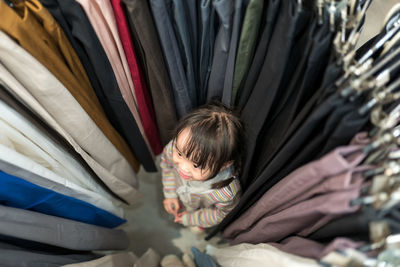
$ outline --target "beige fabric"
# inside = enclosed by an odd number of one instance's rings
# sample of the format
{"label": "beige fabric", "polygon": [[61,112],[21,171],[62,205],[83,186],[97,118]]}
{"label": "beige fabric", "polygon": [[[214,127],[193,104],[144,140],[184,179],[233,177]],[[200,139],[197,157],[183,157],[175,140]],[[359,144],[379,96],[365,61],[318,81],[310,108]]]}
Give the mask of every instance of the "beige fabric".
{"label": "beige fabric", "polygon": [[182,256],[182,261],[185,267],[196,267],[196,265],[194,261],[188,254],[184,253]]}
{"label": "beige fabric", "polygon": [[95,260],[80,263],[64,265],[61,267],[132,267],[133,265],[137,260],[137,256],[131,252],[127,252],[123,253],[118,253],[105,256]]}
{"label": "beige fabric", "polygon": [[136,262],[134,265],[134,267],[159,267],[160,259],[160,257],[158,253],[151,248],[149,248]]}
{"label": "beige fabric", "polygon": [[207,244],[206,251],[221,267],[231,267],[235,266],[246,267],[263,266],[286,267],[315,267],[319,266],[315,260],[301,257],[281,251],[270,245],[261,243],[256,245],[252,244],[244,243],[239,245],[222,248],[217,248]]}
{"label": "beige fabric", "polygon": [[3,65],[0,74],[0,78],[9,90],[33,110],[46,122],[70,143],[73,147],[83,158],[109,189],[129,203],[133,203],[137,201],[140,194],[135,187],[138,185],[134,171],[126,160],[104,135],[69,93],[56,78],[36,60],[9,38],[7,35],[0,31],[0,61]]}
{"label": "beige fabric", "polygon": [[175,255],[171,254],[172,255],[167,255],[162,258],[160,265],[161,263],[161,267],[185,267],[182,261]]}

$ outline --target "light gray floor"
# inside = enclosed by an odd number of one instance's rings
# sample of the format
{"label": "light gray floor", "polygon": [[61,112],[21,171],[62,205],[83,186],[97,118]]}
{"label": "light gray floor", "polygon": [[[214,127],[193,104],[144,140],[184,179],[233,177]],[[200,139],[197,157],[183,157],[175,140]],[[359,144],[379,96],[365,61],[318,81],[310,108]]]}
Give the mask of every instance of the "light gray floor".
{"label": "light gray floor", "polygon": [[[164,210],[162,203],[163,199],[162,190],[161,176],[160,172],[154,173],[146,173],[142,168],[138,174],[138,178],[140,183],[140,190],[144,195],[141,202],[125,209],[127,222],[122,228],[129,234],[131,240],[131,244],[128,250],[132,251],[139,256],[143,254],[148,248],[152,248],[162,256],[169,254],[174,254],[180,256],[184,253],[191,254],[190,249],[193,245],[203,251],[204,247],[208,243],[218,246],[219,238],[214,238],[208,242],[204,241],[205,234],[198,235],[193,233],[188,229],[180,225],[173,222],[173,217],[170,217]],[[157,165],[159,160],[158,156]]]}
{"label": "light gray floor", "polygon": [[[138,175],[140,186],[140,190],[144,195],[142,201],[136,205],[126,208],[126,218],[128,222],[122,227],[129,235],[131,239],[131,244],[128,250],[132,251],[139,256],[143,254],[150,246],[162,256],[169,254],[174,254],[180,256],[184,252],[188,253],[191,246],[197,246],[200,250],[204,248],[207,242],[204,240],[205,234],[199,236],[176,224],[173,221],[163,209],[162,204],[163,197],[162,192],[161,176],[160,173],[147,173],[141,169]],[[359,45],[361,45],[379,32],[384,19],[387,12],[394,4],[400,2],[399,0],[374,0],[367,13],[367,16],[362,35],[360,36]],[[215,246],[221,240],[218,238],[214,238],[209,242]],[[224,244],[218,246],[224,246]]]}

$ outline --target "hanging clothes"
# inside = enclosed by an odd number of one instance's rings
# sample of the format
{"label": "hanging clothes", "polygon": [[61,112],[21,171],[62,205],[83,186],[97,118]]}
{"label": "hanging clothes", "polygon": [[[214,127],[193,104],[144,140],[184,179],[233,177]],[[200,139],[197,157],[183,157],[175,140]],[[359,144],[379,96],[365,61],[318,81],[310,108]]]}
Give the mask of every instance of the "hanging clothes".
{"label": "hanging clothes", "polygon": [[133,46],[126,17],[122,8],[122,0],[112,0],[111,2],[115,16],[118,30],[122,45],[125,53],[132,78],[136,97],[138,110],[144,130],[144,132],[147,138],[152,151],[157,156],[162,150],[160,139],[157,127],[155,123],[155,117],[150,97],[141,71],[139,68],[136,56],[136,53]]}
{"label": "hanging clothes", "polygon": [[43,5],[48,9],[60,25],[77,53],[88,74],[90,80],[97,96],[110,122],[126,141],[136,157],[147,171],[155,171],[153,159],[149,154],[147,146],[136,121],[123,98],[112,67],[108,58],[86,15],[80,6],[76,1],[69,0],[65,1],[51,0],[40,0]]}
{"label": "hanging clothes", "polygon": [[188,17],[190,8],[195,8],[188,5],[187,1],[181,0],[172,0],[169,8],[171,9],[169,12],[175,33],[176,38],[178,45],[180,49],[180,53],[182,60],[183,67],[185,71],[188,85],[188,91],[191,102],[193,107],[196,107],[198,105],[197,96],[197,86],[196,75],[193,57],[193,49],[194,43],[192,29],[192,20]]}
{"label": "hanging clothes", "polygon": [[[2,64],[6,64],[7,68],[0,72],[2,79],[10,88],[6,88],[23,99],[28,101],[28,106],[38,108],[43,114],[46,121],[64,137],[85,160],[88,164],[104,183],[115,193],[129,203],[135,202],[138,197],[138,192],[135,187],[137,184],[135,173],[131,166],[94,123],[87,114],[71,95],[53,75],[30,55],[15,43],[6,35],[0,31],[0,60]],[[7,70],[10,69],[23,85],[18,83]],[[64,105],[58,105],[61,100]],[[31,99],[33,95],[37,100]],[[40,107],[42,105],[47,108]]]}
{"label": "hanging clothes", "polygon": [[74,250],[88,251],[95,250],[115,250],[126,249],[129,244],[129,239],[126,233],[122,230],[110,229],[98,226],[92,225],[35,212],[16,208],[8,207],[0,205],[0,216],[1,220],[0,229],[0,234],[59,247]]}
{"label": "hanging clothes", "polygon": [[246,9],[240,33],[240,37],[235,60],[234,67],[233,79],[232,83],[231,102],[231,106],[236,106],[236,101],[239,88],[243,88],[243,84],[254,55],[257,43],[257,38],[259,34],[260,25],[261,23],[263,10],[265,1],[261,0],[250,0]]}
{"label": "hanging clothes", "polygon": [[118,32],[117,26],[111,3],[106,1],[101,1],[82,0],[77,1],[82,7],[85,12],[99,39],[103,46],[114,71],[122,96],[130,111],[134,118],[143,138],[146,143],[146,146],[140,143],[132,144],[136,152],[143,157],[142,162],[146,163],[150,171],[155,171],[155,167],[153,162],[153,158],[149,149],[151,147],[147,139],[138,110],[136,95],[129,67]]}
{"label": "hanging clothes", "polygon": [[221,100],[223,93],[225,74],[228,58],[231,36],[232,32],[234,8],[234,1],[226,0],[222,0],[220,1],[212,1],[212,4],[215,10],[218,15],[220,21],[220,25],[216,36],[214,46],[213,59],[208,83],[207,96],[207,100],[216,99]]}
{"label": "hanging clothes", "polygon": [[71,251],[63,251],[51,252],[47,250],[42,250],[22,247],[3,242],[0,242],[0,260],[4,266],[16,266],[21,265],[28,266],[32,266],[35,264],[38,266],[54,267],[58,267],[63,265],[77,263],[96,259],[98,256],[92,253],[87,253],[85,254],[77,252]]}
{"label": "hanging clothes", "polygon": [[222,95],[221,102],[225,104],[226,106],[231,107],[231,103],[233,82],[234,70],[235,66],[235,62],[239,40],[243,18],[243,14],[247,7],[248,1],[239,0],[235,0],[234,6],[234,10],[232,28],[231,38],[230,40],[228,57],[226,65],[226,70],[223,89]]}
{"label": "hanging clothes", "polygon": [[199,87],[198,91],[199,103],[201,105],[206,103],[207,95],[207,88],[213,60],[213,55],[215,39],[215,29],[214,27],[216,18],[216,14],[215,9],[212,4],[212,1],[208,0],[202,0],[200,6],[200,24],[199,37],[200,41],[199,48],[199,68],[198,66],[199,74],[198,72]]}
{"label": "hanging clothes", "polygon": [[142,0],[124,0],[131,31],[134,44],[137,49],[143,71],[150,89],[157,123],[160,134],[162,145],[166,145],[172,138],[173,131],[177,123],[177,118],[170,80],[168,75],[154,23],[151,16],[150,9],[147,2]]}
{"label": "hanging clothes", "polygon": [[166,3],[162,0],[151,0],[150,5],[153,16],[160,40],[172,85],[176,109],[178,117],[179,118],[183,116],[190,111],[194,107],[191,101],[189,90],[194,89],[189,87],[186,75],[184,70],[181,56],[176,37],[174,31],[172,23]]}
{"label": "hanging clothes", "polygon": [[[113,144],[124,156],[135,169],[138,169],[138,163],[131,151],[128,148],[125,142],[110,124],[106,118],[94,92],[90,85],[87,76],[83,77],[74,74],[71,70],[79,69],[79,73],[84,73],[82,65],[75,66],[79,60],[64,34],[49,12],[37,1],[32,0],[20,3],[13,9],[4,2],[0,2],[0,12],[6,19],[1,21],[0,29],[7,32],[12,37],[25,49],[39,61],[56,76],[59,81],[64,85],[96,124]],[[15,12],[16,9],[19,13]]]}

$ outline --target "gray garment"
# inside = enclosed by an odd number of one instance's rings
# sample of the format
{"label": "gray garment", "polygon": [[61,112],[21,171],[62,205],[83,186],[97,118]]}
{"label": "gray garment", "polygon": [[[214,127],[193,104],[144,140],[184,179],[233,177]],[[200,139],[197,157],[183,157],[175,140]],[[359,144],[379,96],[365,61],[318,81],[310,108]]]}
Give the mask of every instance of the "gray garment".
{"label": "gray garment", "polygon": [[179,48],[170,17],[168,13],[168,8],[165,0],[150,0],[150,5],[158,33],[165,58],[167,67],[169,72],[173,90],[174,97],[177,113],[179,118],[183,116],[190,111],[193,107],[190,100],[188,84],[186,77]]}
{"label": "gray garment", "polygon": [[120,253],[116,253],[104,256],[100,258],[95,260],[78,263],[73,264],[63,265],[63,267],[131,267],[135,266],[136,267],[135,262],[137,261],[137,257],[134,253],[130,252],[122,252]]}
{"label": "gray garment", "polygon": [[97,256],[93,254],[88,253],[82,254],[76,254],[61,252],[60,253],[54,252],[50,252],[37,250],[33,250],[12,245],[6,243],[0,242],[0,262],[2,267],[14,267],[18,266],[31,267],[57,267],[62,265],[76,263],[95,259]]}
{"label": "gray garment", "polygon": [[129,245],[129,239],[126,233],[122,230],[110,229],[61,218],[31,211],[8,207],[4,206],[0,206],[0,234],[60,247],[69,249],[86,251],[95,250],[121,250],[126,249]]}
{"label": "gray garment", "polygon": [[234,10],[232,31],[227,62],[224,82],[222,98],[222,102],[227,106],[230,107],[231,103],[233,84],[234,71],[235,67],[236,55],[240,37],[244,13],[247,7],[249,0],[235,0],[235,5]]}
{"label": "gray garment", "polygon": [[212,63],[214,46],[215,36],[214,22],[215,20],[215,10],[211,3],[211,0],[202,0],[200,7],[200,18],[201,20],[199,32],[200,32],[200,39],[199,56],[200,56],[198,69],[199,69],[198,75],[199,75],[198,97],[198,101],[200,105],[206,102],[207,91],[207,87]]}
{"label": "gray garment", "polygon": [[180,49],[182,59],[182,63],[185,70],[188,86],[188,91],[192,106],[193,107],[197,106],[196,78],[196,74],[194,70],[193,51],[194,42],[191,31],[192,30],[191,23],[189,11],[190,9],[187,4],[186,0],[172,0],[172,9],[171,11],[174,24],[176,38]]}
{"label": "gray garment", "polygon": [[232,29],[232,25],[234,9],[234,2],[231,0],[213,0],[213,5],[219,17],[221,23],[215,40],[213,61],[210,74],[209,81],[208,80],[207,100],[215,99],[221,100],[224,85],[225,73],[227,65],[230,42]]}

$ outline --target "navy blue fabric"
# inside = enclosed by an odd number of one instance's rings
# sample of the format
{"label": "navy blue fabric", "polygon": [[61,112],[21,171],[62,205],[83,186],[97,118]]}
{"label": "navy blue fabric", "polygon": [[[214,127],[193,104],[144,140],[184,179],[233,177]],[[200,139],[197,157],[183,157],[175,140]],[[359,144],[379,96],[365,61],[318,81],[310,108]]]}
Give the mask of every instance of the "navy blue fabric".
{"label": "navy blue fabric", "polygon": [[104,227],[113,228],[119,226],[127,220],[125,220],[93,205],[78,199],[64,195],[36,185],[22,179],[0,171],[0,204],[6,206],[29,210],[73,220]]}
{"label": "navy blue fabric", "polygon": [[210,255],[200,252],[197,248],[193,247],[191,249],[192,251],[194,256],[194,260],[197,267],[218,267],[217,265]]}

